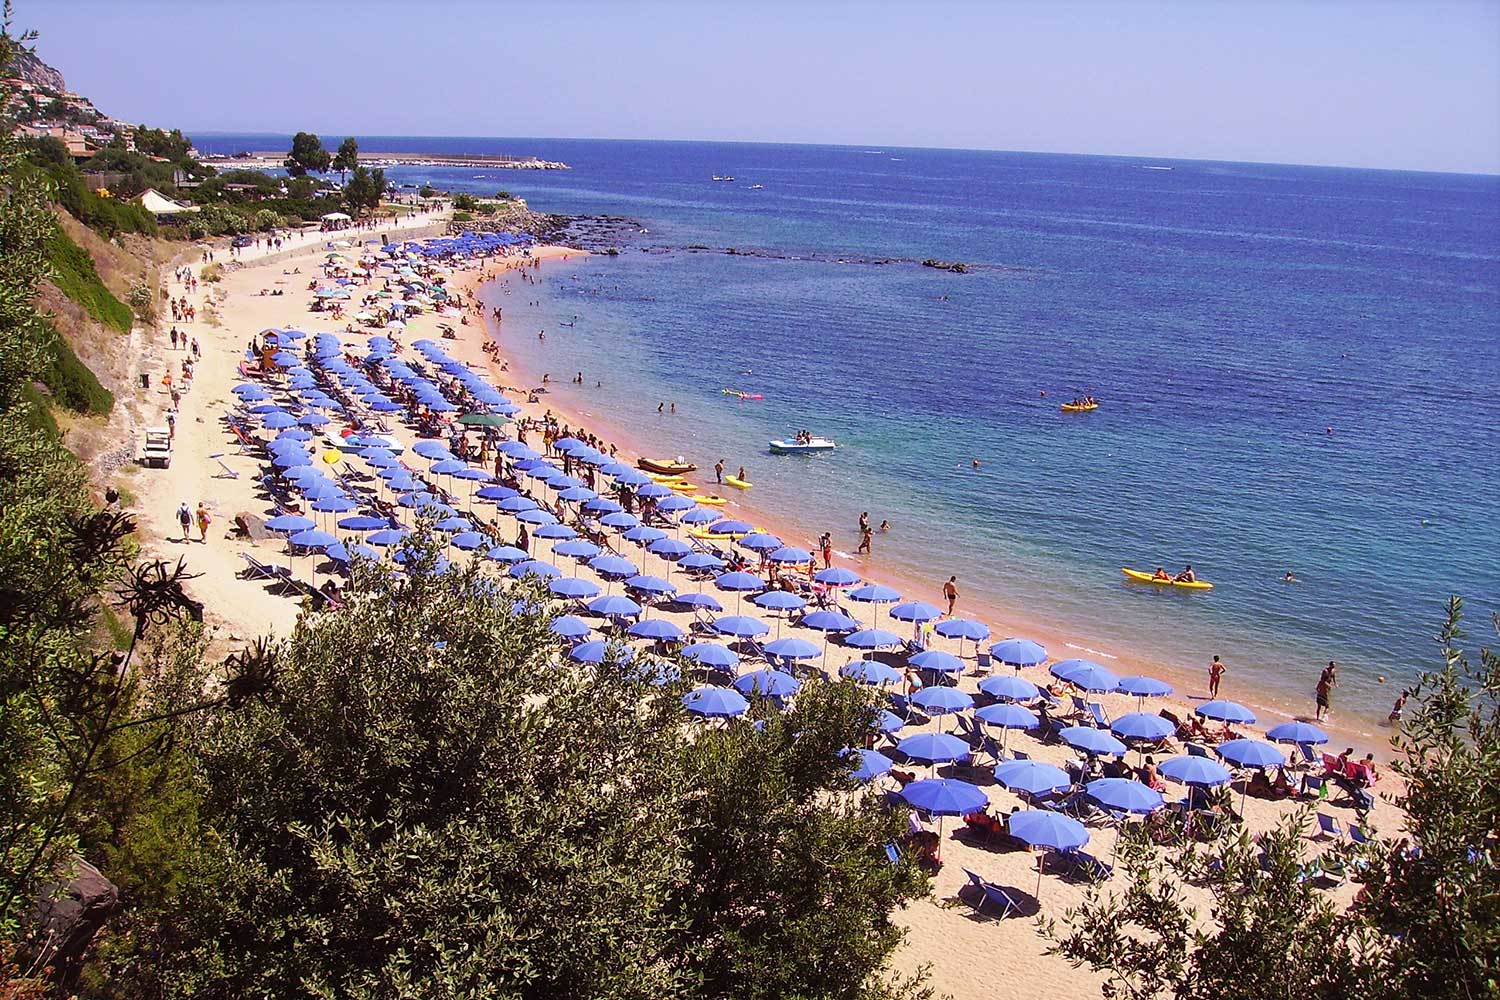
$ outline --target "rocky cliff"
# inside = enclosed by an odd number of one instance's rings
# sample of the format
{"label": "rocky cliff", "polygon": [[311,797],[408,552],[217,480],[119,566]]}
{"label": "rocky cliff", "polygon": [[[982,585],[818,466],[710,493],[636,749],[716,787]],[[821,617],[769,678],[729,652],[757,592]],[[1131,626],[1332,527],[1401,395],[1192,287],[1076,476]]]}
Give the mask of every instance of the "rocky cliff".
{"label": "rocky cliff", "polygon": [[63,75],[57,70],[46,64],[32,52],[23,50],[18,52],[5,73],[8,77],[21,79],[36,86],[46,88],[61,93],[67,91]]}

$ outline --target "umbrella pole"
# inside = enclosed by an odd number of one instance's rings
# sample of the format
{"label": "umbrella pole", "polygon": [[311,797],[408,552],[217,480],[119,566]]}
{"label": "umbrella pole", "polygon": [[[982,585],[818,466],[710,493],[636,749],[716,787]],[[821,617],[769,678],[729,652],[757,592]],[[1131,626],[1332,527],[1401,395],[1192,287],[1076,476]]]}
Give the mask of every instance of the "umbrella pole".
{"label": "umbrella pole", "polygon": [[1040,888],[1042,875],[1045,867],[1046,852],[1042,851],[1039,855],[1038,860],[1038,874],[1036,894],[1038,901],[1040,901]]}

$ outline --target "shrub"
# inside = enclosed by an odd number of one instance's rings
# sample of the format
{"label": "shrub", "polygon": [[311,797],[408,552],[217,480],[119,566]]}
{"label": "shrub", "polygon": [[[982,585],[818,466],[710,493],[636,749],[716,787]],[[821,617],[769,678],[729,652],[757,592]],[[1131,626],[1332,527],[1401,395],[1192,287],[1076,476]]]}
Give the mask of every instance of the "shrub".
{"label": "shrub", "polygon": [[78,413],[105,415],[111,411],[114,404],[114,397],[98,380],[94,374],[77,356],[62,336],[53,327],[46,364],[38,375],[57,403]]}
{"label": "shrub", "polygon": [[478,206],[478,202],[472,195],[465,193],[459,193],[453,200],[453,207],[457,211],[473,212]]}
{"label": "shrub", "polygon": [[48,255],[52,271],[51,278],[63,294],[83,308],[95,320],[122,333],[130,332],[133,318],[131,310],[103,285],[93,261],[86,251],[75,243],[60,229],[56,229],[48,241]]}

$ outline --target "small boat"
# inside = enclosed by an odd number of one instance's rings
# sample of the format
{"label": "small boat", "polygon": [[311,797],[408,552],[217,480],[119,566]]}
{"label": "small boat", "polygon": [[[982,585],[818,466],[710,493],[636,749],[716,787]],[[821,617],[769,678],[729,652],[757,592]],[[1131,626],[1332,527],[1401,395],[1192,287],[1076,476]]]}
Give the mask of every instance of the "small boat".
{"label": "small boat", "polygon": [[777,440],[769,441],[769,447],[772,452],[778,454],[792,454],[809,453],[834,450],[837,446],[833,440],[818,437],[814,437],[804,442]]}
{"label": "small boat", "polygon": [[748,189],[751,190],[763,190],[763,185],[759,184],[751,184]]}
{"label": "small boat", "polygon": [[736,179],[731,175],[727,176],[713,175],[712,180],[716,182],[732,182]]}
{"label": "small boat", "polygon": [[1090,412],[1098,409],[1100,404],[1096,403],[1073,404],[1073,403],[1062,404],[1060,408],[1062,412]]}
{"label": "small boat", "polygon": [[725,475],[723,479],[724,484],[742,490],[747,490],[751,488],[753,484],[749,482],[732,475]]}
{"label": "small boat", "polygon": [[638,467],[649,474],[654,473],[665,476],[674,477],[679,477],[685,474],[697,471],[698,466],[685,460],[680,456],[676,459],[642,458],[638,460]]}
{"label": "small boat", "polygon": [[1171,586],[1185,589],[1208,590],[1213,588],[1213,584],[1202,580],[1188,581],[1164,580],[1157,578],[1151,573],[1144,572],[1126,567],[1122,567],[1122,573],[1132,581],[1151,584],[1159,586]]}
{"label": "small boat", "polygon": [[725,388],[721,391],[726,395],[736,397],[743,401],[746,400],[763,400],[763,394],[753,394],[727,388]]}

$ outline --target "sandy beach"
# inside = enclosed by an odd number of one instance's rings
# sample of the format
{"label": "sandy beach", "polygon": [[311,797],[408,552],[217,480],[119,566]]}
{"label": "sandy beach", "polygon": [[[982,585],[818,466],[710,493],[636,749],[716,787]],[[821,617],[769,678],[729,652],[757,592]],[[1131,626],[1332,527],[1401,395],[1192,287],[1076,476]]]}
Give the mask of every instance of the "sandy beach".
{"label": "sandy beach", "polygon": [[[217,284],[203,283],[189,299],[199,304],[199,321],[183,325],[203,353],[178,412],[172,464],[167,470],[136,469],[121,480],[135,494],[145,554],[186,560],[191,571],[201,574],[192,586],[223,642],[264,633],[287,634],[300,611],[298,602],[240,574],[247,554],[263,562],[290,565],[298,579],[322,582],[324,561],[304,556],[289,563],[284,545],[273,539],[256,544],[235,535],[233,519],[242,512],[265,518],[271,509],[258,484],[263,459],[240,448],[222,418],[239,404],[232,393],[247,343],[267,327],[338,333],[346,347],[363,354],[369,330],[344,334],[344,324],[311,312],[308,286],[336,234],[322,234],[282,253],[246,253]],[[1097,997],[1100,979],[1045,954],[1047,945],[1030,916],[1001,920],[980,916],[956,898],[969,870],[1015,891],[1031,910],[1054,916],[1085,898],[1086,882],[1046,873],[1039,880],[1036,854],[992,849],[953,831],[964,824],[949,818],[942,829],[941,862],[932,897],[914,903],[898,916],[909,935],[897,963],[906,972],[928,965],[939,993],[967,999],[993,995],[1001,986],[1061,998]],[[523,417],[540,419],[548,412],[574,429],[582,427],[619,446],[621,460],[633,463],[650,442],[623,440],[611,432],[607,414],[595,414],[567,389],[528,403],[524,389],[538,385],[538,373],[502,366],[481,348],[491,336],[499,345],[528,331],[496,329],[472,312],[455,339],[439,341],[452,357],[468,362],[521,406]],[[534,248],[528,258],[489,259],[479,268],[456,272],[449,284],[466,299],[484,303],[483,314],[504,302],[498,278],[522,264],[541,279],[581,251],[552,246]],[[1020,613],[986,606],[979,597],[963,596],[958,612],[984,621],[995,631],[991,640],[1022,633],[1043,641],[1057,659],[1089,654],[1066,648],[1066,637],[1032,633]],[[1116,673],[1161,676],[1177,686],[1176,698],[1147,702],[1147,711],[1170,704],[1182,715],[1204,691],[1205,679],[1122,658],[1105,662]],[[916,579],[877,559],[839,560],[863,575],[898,588],[906,597],[941,605],[941,579]],[[756,509],[753,498],[728,489],[728,512],[770,530],[791,545],[814,549],[818,526],[779,523]],[[647,573],[665,577],[684,589],[697,587],[667,561],[618,539],[615,547]],[[1243,812],[1251,833],[1268,829],[1297,804],[1248,798]],[[1064,745],[1044,745],[1024,733],[1010,733],[1010,746],[1059,765],[1075,755]],[[196,524],[185,541],[174,516],[180,503],[195,508],[201,501],[213,519],[202,541]],[[439,336],[437,316],[423,312],[401,334],[402,343]],[[1008,812],[1020,799],[975,772],[961,775],[984,785],[993,807]],[[1112,829],[1091,828],[1090,853],[1107,862],[1115,845]],[[820,643],[823,637],[748,606],[782,634],[799,635]],[[906,635],[910,627],[884,619],[884,608],[855,605],[862,618]],[[1111,717],[1136,710],[1136,699],[1122,695],[1097,697]],[[954,727],[945,716],[913,723],[898,736]],[[1384,830],[1397,826],[1394,808],[1382,801],[1373,817]],[[834,672],[852,651],[836,646],[825,659],[825,671]],[[1379,751],[1384,740],[1355,739],[1333,729],[1334,738]],[[1355,813],[1341,804],[1319,806],[1348,825]],[[417,438],[412,430],[391,420],[392,432],[409,447]],[[652,617],[665,617],[688,629],[692,615],[653,610]],[[163,411],[170,401],[158,378],[150,393]],[[1044,666],[1018,672],[1039,685],[1048,680]],[[1256,695],[1229,686],[1224,694],[1254,705]],[[978,679],[970,670],[959,681],[960,690],[975,693]],[[209,298],[215,299],[219,326],[203,320]],[[173,375],[187,353],[158,347],[173,361]],[[1246,734],[1257,735],[1280,719],[1266,716]],[[406,231],[415,234],[434,219],[407,220]],[[536,557],[553,561],[545,542],[534,541]],[[1206,910],[1208,894],[1189,886],[1188,893]],[[347,237],[362,243],[383,231],[361,231]],[[689,477],[709,491],[713,472]],[[937,638],[933,647],[957,652],[956,642]],[[514,532],[515,522],[500,514],[501,531]],[[181,283],[167,286],[173,297],[186,293]],[[1355,891],[1347,884],[1335,890],[1345,900]],[[415,468],[425,468],[414,455],[402,456]],[[1181,797],[1182,786],[1170,786],[1168,798]],[[183,260],[201,273],[202,260]],[[719,595],[732,608],[733,595]]]}

